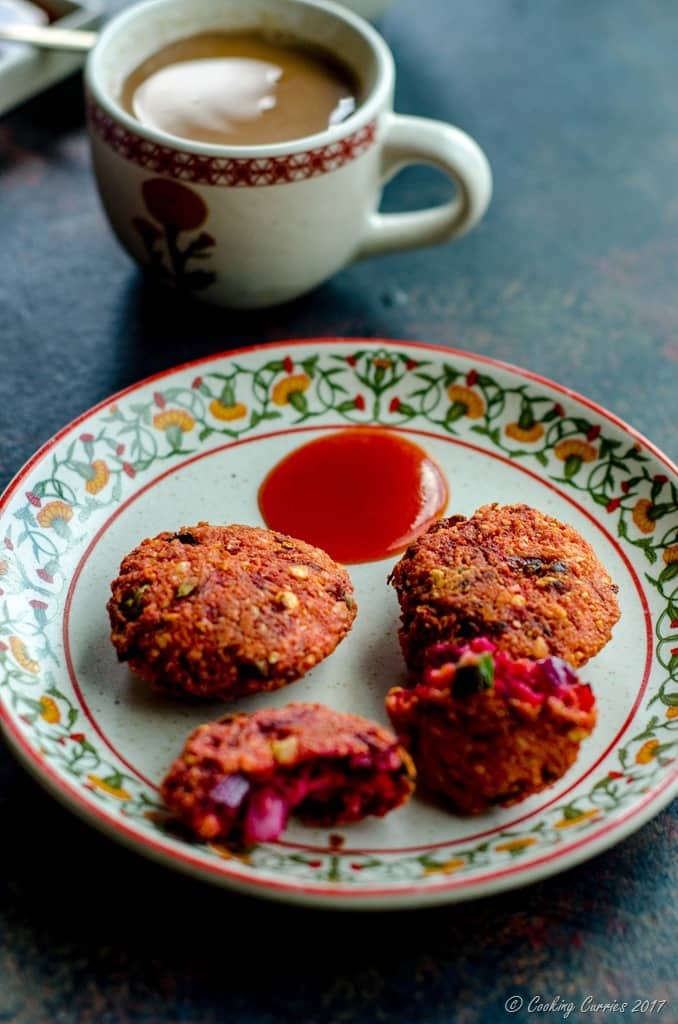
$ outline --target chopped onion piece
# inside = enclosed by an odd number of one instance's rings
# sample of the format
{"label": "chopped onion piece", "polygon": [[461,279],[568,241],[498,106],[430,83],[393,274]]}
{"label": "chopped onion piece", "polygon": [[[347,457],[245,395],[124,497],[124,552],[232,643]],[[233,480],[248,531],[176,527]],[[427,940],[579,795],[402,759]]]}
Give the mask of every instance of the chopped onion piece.
{"label": "chopped onion piece", "polygon": [[539,662],[539,664],[543,677],[556,688],[563,686],[570,686],[578,683],[578,677],[572,668],[562,659],[555,657],[549,657]]}
{"label": "chopped onion piece", "polygon": [[250,782],[241,774],[232,774],[220,780],[214,787],[209,794],[211,799],[215,802],[232,809],[237,809],[241,804],[250,789]]}

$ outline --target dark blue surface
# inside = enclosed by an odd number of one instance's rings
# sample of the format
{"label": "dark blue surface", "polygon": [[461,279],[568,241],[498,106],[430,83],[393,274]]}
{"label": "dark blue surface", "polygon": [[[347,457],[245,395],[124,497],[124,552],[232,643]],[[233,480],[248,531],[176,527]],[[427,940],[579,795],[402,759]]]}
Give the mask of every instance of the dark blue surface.
{"label": "dark blue surface", "polygon": [[[153,371],[238,344],[294,336],[349,334],[412,338],[460,347],[517,363],[578,390],[627,420],[675,458],[677,452],[678,314],[676,271],[678,264],[678,11],[672,0],[416,0],[400,0],[381,25],[398,58],[398,109],[452,120],[473,134],[487,150],[497,180],[494,203],[480,228],[455,246],[387,257],[350,268],[312,295],[278,310],[245,315],[183,306],[145,286],[106,228],[90,176],[79,82],[73,79],[0,122],[0,486],[58,428],[99,399]],[[675,810],[665,812],[615,849],[570,872],[521,891],[461,906],[394,916],[304,912],[234,897],[156,868],[90,831],[52,802],[3,751],[0,755],[0,1021],[115,1024],[166,1021],[247,1024],[391,1024],[489,1024],[508,1019],[502,1004],[512,993],[574,1002],[674,998],[657,1020],[676,1021],[675,954],[676,918]],[[408,171],[388,190],[389,208],[415,207],[446,197],[446,184],[430,171]],[[569,1021],[618,1021],[631,1015],[574,1011]],[[512,1020],[563,1020],[563,1014],[521,1011]]]}

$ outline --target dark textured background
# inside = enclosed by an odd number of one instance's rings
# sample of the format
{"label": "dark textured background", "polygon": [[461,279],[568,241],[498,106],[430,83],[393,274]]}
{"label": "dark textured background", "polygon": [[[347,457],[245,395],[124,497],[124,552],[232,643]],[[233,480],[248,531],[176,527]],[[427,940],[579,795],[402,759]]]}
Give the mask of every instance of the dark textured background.
{"label": "dark textured background", "polygon": [[[148,289],[107,231],[90,177],[78,80],[65,83],[0,122],[0,484],[5,484],[40,443],[64,423],[116,389],[176,362],[252,341],[320,334],[380,335],[448,344],[512,361],[587,394],[630,422],[675,457],[677,453],[678,335],[678,8],[673,0],[401,0],[381,23],[399,64],[398,109],[445,118],[470,131],[485,148],[495,171],[496,197],[480,229],[455,246],[387,257],[350,268],[312,295],[281,309],[249,315],[183,307]],[[293,1024],[497,1022],[508,1019],[502,1003],[511,993],[580,999],[674,998],[659,1019],[678,1021],[675,975],[676,917],[675,810],[665,812],[619,847],[568,873],[524,890],[457,907],[392,916],[304,912],[233,897],[154,867],[94,834],[49,800],[3,750],[0,755],[0,1021],[111,1024],[154,1022]],[[387,206],[400,208],[438,201],[448,194],[444,181],[430,171],[407,171],[388,191]],[[623,1015],[574,1012],[569,1021],[619,1021]],[[521,1012],[512,1020],[562,1020],[562,1015]]]}

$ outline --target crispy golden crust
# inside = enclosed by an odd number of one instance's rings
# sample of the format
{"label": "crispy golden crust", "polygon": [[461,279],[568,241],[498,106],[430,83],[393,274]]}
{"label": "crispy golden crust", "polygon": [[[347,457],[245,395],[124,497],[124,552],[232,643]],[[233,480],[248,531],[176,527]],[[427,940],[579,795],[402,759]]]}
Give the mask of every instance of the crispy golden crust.
{"label": "crispy golden crust", "polygon": [[397,746],[397,741],[390,729],[355,714],[337,711],[321,704],[296,702],[277,708],[269,708],[251,713],[234,713],[200,726],[189,736],[182,755],[172,767],[182,770],[188,765],[203,765],[207,762],[222,774],[242,773],[253,779],[267,777],[284,765],[297,765],[318,759],[344,759],[359,755],[382,754]]}
{"label": "crispy golden crust", "polygon": [[295,703],[279,708],[266,709],[250,714],[234,714],[199,727],[189,737],[181,756],[173,763],[161,789],[166,805],[200,838],[247,839],[247,802],[226,806],[219,795],[226,781],[236,779],[249,799],[264,791],[278,795],[309,824],[328,825],[356,821],[368,815],[383,815],[406,801],[414,788],[414,770],[411,760],[389,729],[356,715],[338,712],[318,704]]}
{"label": "crispy golden crust", "polygon": [[163,689],[191,696],[229,698],[278,688],[297,679],[334,650],[351,626],[357,612],[349,574],[322,550],[282,534],[255,527],[236,525],[221,527],[202,523],[147,539],[124,558],[107,606],[112,629],[111,638],[120,658],[146,680]]}
{"label": "crispy golden crust", "polygon": [[416,765],[419,782],[455,810],[465,814],[481,813],[499,805],[510,806],[544,789],[561,777],[576,760],[581,742],[593,729],[596,719],[595,707],[585,711],[566,707],[555,698],[550,698],[538,709],[527,707],[493,692],[474,695],[462,700],[455,699],[449,692],[419,686],[412,689],[395,688],[388,694],[385,705],[398,736],[410,752]]}
{"label": "crispy golden crust", "polygon": [[439,641],[462,642],[476,636],[486,636],[514,657],[543,658],[550,654],[563,658],[575,667],[583,665],[607,643],[620,614],[614,585],[589,544],[571,527],[524,505],[501,506],[495,503],[478,509],[470,518],[458,515],[437,523],[408,549],[390,576],[398,595],[402,616],[400,639],[405,658],[411,669],[419,668],[426,648]]}

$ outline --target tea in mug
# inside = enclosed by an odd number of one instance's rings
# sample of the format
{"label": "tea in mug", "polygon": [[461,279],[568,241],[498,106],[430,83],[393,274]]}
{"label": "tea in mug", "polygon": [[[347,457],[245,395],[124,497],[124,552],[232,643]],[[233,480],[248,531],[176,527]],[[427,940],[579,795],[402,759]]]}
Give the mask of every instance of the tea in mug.
{"label": "tea in mug", "polygon": [[238,33],[209,32],[174,41],[149,57],[125,79],[120,99],[124,108],[142,124],[187,140],[229,146],[251,146],[273,144],[313,135],[345,120],[357,108],[358,84],[351,71],[330,54],[287,38],[278,39],[254,31]]}

